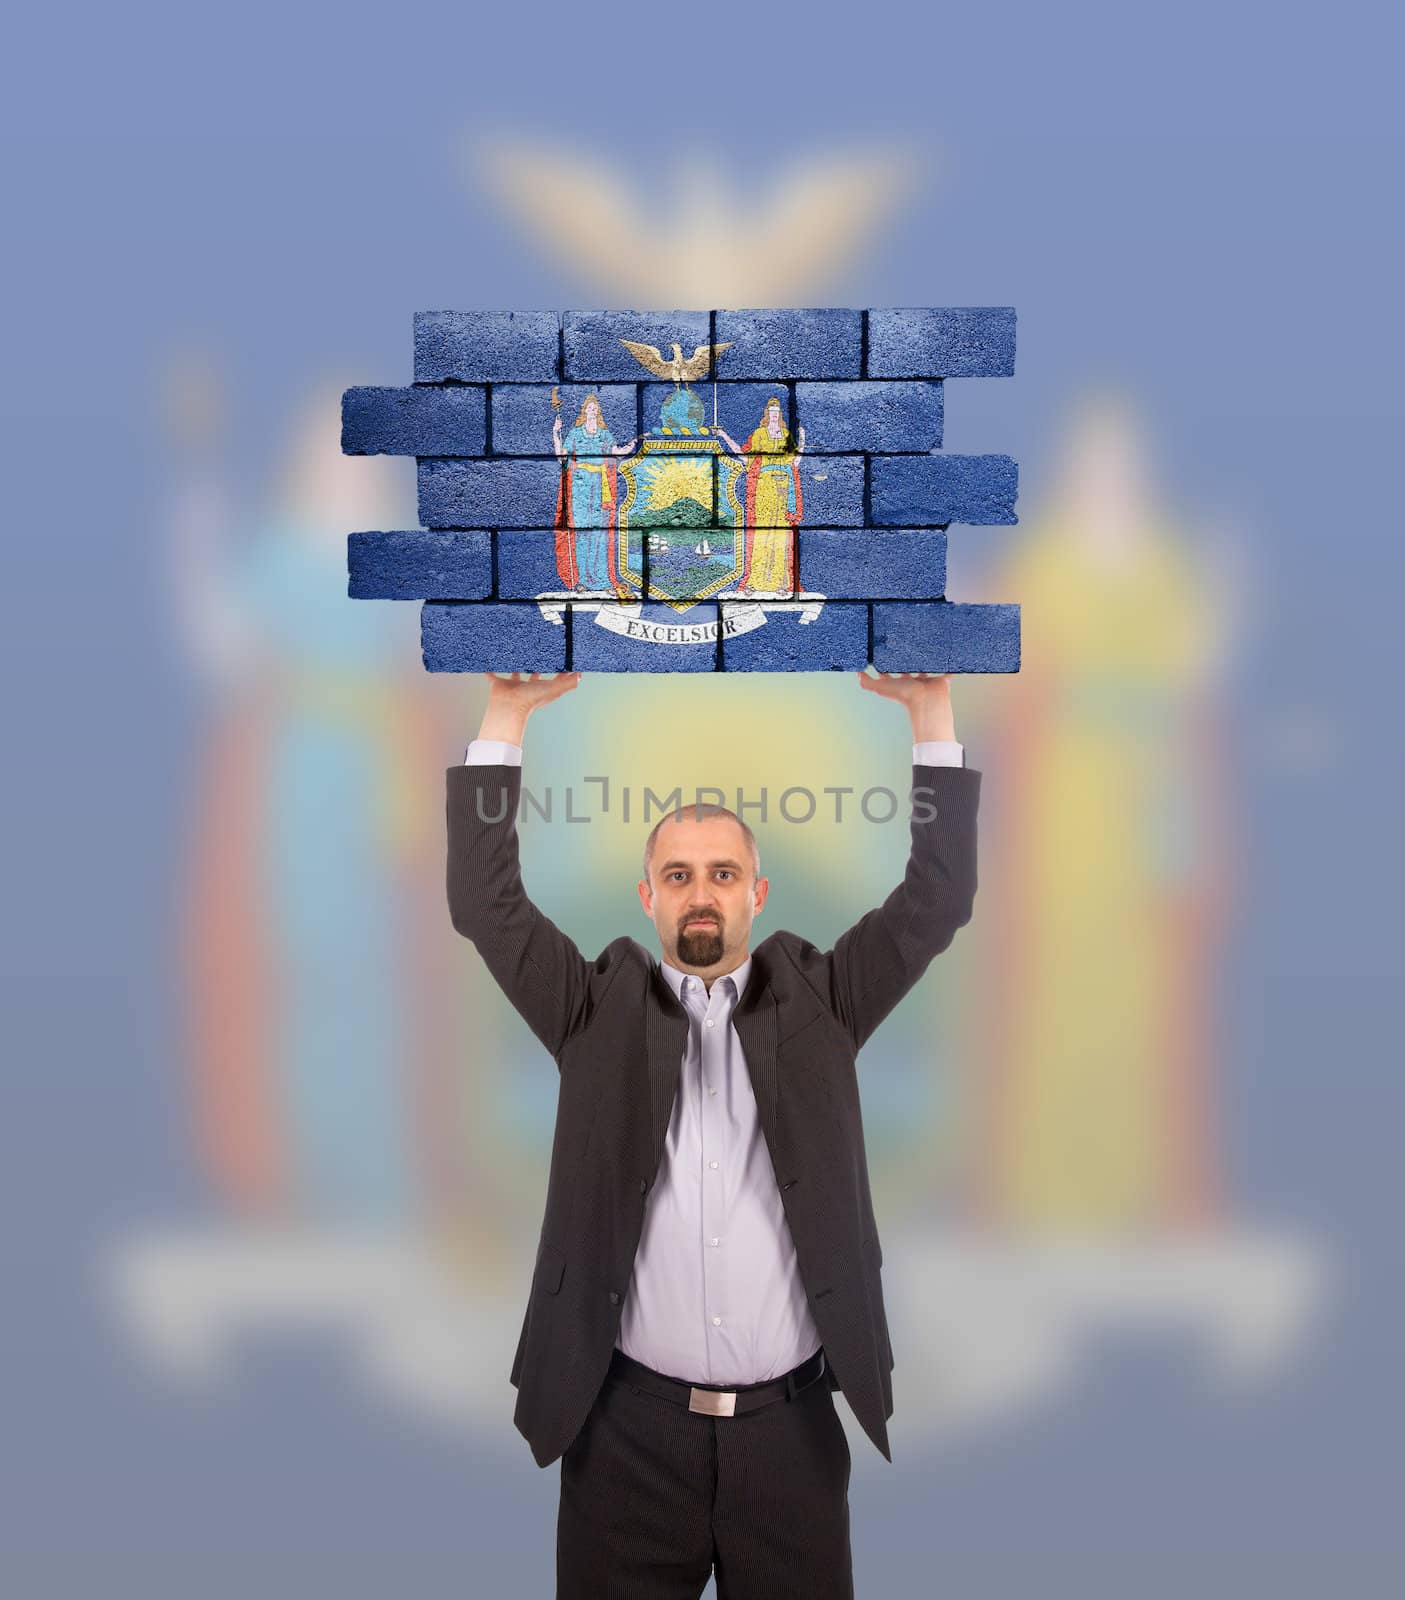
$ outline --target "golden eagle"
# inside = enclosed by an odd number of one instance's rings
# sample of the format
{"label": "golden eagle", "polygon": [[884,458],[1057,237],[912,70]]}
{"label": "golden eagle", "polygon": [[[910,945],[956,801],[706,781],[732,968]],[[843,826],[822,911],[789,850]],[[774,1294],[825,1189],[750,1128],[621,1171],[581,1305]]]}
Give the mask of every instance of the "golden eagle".
{"label": "golden eagle", "polygon": [[619,340],[646,370],[660,378],[671,378],[677,387],[707,375],[717,355],[730,346],[733,340],[714,345],[699,345],[692,356],[685,360],[680,343],[671,344],[672,359],[666,359],[657,347],[625,339]]}

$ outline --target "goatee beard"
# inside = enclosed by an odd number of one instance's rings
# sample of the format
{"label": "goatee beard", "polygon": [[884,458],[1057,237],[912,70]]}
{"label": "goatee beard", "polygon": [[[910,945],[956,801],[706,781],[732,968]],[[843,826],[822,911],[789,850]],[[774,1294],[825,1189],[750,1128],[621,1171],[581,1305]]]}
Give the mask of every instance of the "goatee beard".
{"label": "goatee beard", "polygon": [[724,947],[720,927],[685,927],[679,934],[678,951],[680,959],[690,966],[709,967],[721,959]]}

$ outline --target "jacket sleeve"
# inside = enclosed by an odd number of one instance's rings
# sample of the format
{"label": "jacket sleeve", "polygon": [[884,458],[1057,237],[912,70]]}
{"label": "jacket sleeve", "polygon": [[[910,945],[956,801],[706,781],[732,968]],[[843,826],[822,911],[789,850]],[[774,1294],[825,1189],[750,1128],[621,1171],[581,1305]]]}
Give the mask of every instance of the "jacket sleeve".
{"label": "jacket sleeve", "polygon": [[958,929],[970,921],[976,888],[977,820],[981,773],[970,767],[913,765],[909,855],[903,881],[878,905],[842,934],[825,959],[832,1008],[859,1048],[919,980],[934,957],[950,946]]}
{"label": "jacket sleeve", "polygon": [[447,769],[447,890],[452,926],[475,945],[496,982],[547,1050],[558,1058],[567,1038],[581,1023],[588,1001],[590,967],[574,942],[531,902],[520,876],[517,818],[521,786],[521,767],[497,763],[453,766]]}

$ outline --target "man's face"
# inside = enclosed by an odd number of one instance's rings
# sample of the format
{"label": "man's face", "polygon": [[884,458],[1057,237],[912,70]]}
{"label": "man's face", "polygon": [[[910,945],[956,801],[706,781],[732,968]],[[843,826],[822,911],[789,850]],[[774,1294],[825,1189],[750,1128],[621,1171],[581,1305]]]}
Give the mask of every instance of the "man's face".
{"label": "man's face", "polygon": [[707,977],[730,971],[746,958],[752,920],[766,902],[768,880],[755,877],[749,842],[737,823],[727,816],[696,818],[686,806],[680,815],[670,815],[658,831],[648,880],[640,880],[639,891],[644,911],[655,922],[664,958],[672,966]]}

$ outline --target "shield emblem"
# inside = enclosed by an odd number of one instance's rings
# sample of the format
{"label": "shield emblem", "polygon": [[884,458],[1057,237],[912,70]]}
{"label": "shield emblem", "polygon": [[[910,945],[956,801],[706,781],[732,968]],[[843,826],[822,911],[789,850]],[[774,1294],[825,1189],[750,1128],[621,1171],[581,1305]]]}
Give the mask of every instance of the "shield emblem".
{"label": "shield emblem", "polygon": [[662,601],[679,613],[736,585],[742,574],[745,549],[745,507],[736,490],[745,465],[730,455],[706,426],[703,402],[691,389],[681,385],[666,397],[660,409],[658,425],[641,439],[638,450],[620,463],[619,547],[623,556],[622,576],[646,598]]}

